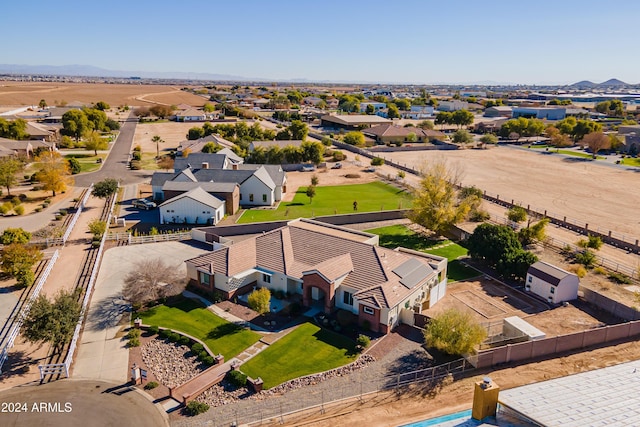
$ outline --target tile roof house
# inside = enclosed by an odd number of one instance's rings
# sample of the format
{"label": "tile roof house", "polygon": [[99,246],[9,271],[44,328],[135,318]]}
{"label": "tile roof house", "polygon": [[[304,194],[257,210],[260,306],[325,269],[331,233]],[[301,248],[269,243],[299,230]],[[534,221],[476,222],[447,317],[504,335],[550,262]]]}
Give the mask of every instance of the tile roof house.
{"label": "tile roof house", "polygon": [[362,115],[358,114],[354,115],[347,115],[327,114],[320,118],[322,127],[352,129],[357,129],[360,127],[368,127],[381,124],[391,123],[391,120],[375,115]]}
{"label": "tile roof house", "polygon": [[[212,252],[186,261],[188,278],[191,284],[209,292],[220,291],[228,298],[250,291],[258,286],[302,295],[304,306],[321,305],[325,312],[341,309],[349,311],[358,317],[360,324],[369,324],[373,330],[386,333],[401,322],[413,324],[414,314],[433,306],[446,292],[446,280],[447,259],[402,248],[390,249],[377,246],[378,236],[306,219],[297,219],[281,227],[226,246],[215,244]],[[216,228],[198,230],[215,236]],[[205,241],[218,241],[206,237]]]}
{"label": "tile roof house", "polygon": [[[223,147],[229,149],[233,148],[235,144],[225,139],[218,135],[212,134],[196,140],[185,140],[180,142],[177,148],[177,156],[182,156],[182,152],[188,149],[192,153],[197,153],[202,152],[202,148],[208,143],[212,142],[215,144]],[[241,160],[239,157],[234,155],[237,159]]]}
{"label": "tile roof house", "polygon": [[3,156],[9,155],[11,154],[21,156],[30,157],[34,154],[34,150],[41,148],[50,151],[54,150],[53,143],[50,143],[38,140],[16,140],[4,138],[0,138],[0,148],[3,152]]}
{"label": "tile roof house", "polygon": [[538,261],[529,267],[525,280],[525,289],[543,298],[553,304],[558,304],[562,302],[577,299],[579,284],[579,279],[577,275],[566,271],[560,268],[544,262]]}
{"label": "tile roof house", "polygon": [[416,127],[402,127],[390,124],[382,124],[384,125],[375,126],[362,131],[364,135],[373,139],[380,144],[387,144],[400,142],[404,143],[409,142],[409,135],[413,133],[416,137],[416,142],[428,142],[434,139],[440,139],[444,138],[444,134],[434,130],[424,129]]}
{"label": "tile roof house", "polygon": [[218,112],[207,113],[202,110],[192,108],[190,109],[177,111],[174,116],[175,120],[179,122],[200,121],[210,120],[218,118]]}

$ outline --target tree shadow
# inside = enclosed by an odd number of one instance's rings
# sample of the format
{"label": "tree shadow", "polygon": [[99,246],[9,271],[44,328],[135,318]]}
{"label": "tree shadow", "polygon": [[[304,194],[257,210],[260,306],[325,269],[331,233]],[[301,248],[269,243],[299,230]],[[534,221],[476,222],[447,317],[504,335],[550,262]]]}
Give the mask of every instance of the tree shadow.
{"label": "tree shadow", "polygon": [[[30,366],[39,364],[40,363],[46,363],[48,357],[33,358],[23,351],[11,351],[9,354],[7,359],[3,365],[0,379],[14,376],[25,377],[29,372]],[[39,381],[34,381],[34,383],[38,383]],[[39,349],[42,346],[38,346]]]}
{"label": "tree shadow", "polygon": [[285,206],[289,207],[292,206],[302,206],[305,204],[303,203],[296,202],[293,202],[285,204]]}
{"label": "tree shadow", "polygon": [[117,326],[120,322],[123,315],[131,311],[131,308],[128,302],[119,295],[108,297],[93,305],[86,325],[91,330],[95,331]]}
{"label": "tree shadow", "polygon": [[207,333],[207,339],[217,339],[221,337],[238,333],[244,329],[240,326],[232,323],[226,323],[216,327]]}
{"label": "tree shadow", "polygon": [[421,348],[413,350],[410,352],[403,355],[392,362],[387,368],[386,375],[396,375],[427,368],[434,365],[434,357],[427,351]]}

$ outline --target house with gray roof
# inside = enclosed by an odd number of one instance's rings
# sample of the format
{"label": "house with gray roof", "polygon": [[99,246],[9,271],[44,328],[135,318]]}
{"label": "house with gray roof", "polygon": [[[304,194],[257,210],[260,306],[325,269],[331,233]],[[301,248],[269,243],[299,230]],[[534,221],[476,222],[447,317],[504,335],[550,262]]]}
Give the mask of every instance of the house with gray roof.
{"label": "house with gray roof", "polygon": [[[296,219],[285,225],[239,241],[227,246],[216,244],[212,252],[186,261],[189,283],[207,292],[221,292],[228,298],[251,291],[258,286],[302,295],[303,306],[318,306],[328,313],[338,309],[346,310],[355,315],[361,325],[369,325],[373,331],[387,333],[400,323],[414,324],[414,313],[420,313],[432,306],[445,295],[447,283],[446,272],[448,259],[402,248],[390,249],[378,246],[378,236],[307,219]],[[216,242],[216,228],[197,229],[205,241]]]}
{"label": "house with gray roof", "polygon": [[159,205],[160,224],[177,224],[181,223],[190,224],[201,224],[216,225],[225,215],[225,201],[212,195],[202,187],[197,186],[187,191],[182,193],[166,201]]}
{"label": "house with gray roof", "polygon": [[579,279],[577,275],[566,271],[560,268],[542,261],[538,261],[530,266],[527,272],[525,283],[525,289],[541,297],[551,304],[558,304],[567,301],[577,299],[579,284]]}
{"label": "house with gray roof", "polygon": [[241,158],[236,155],[231,150],[235,144],[227,140],[216,134],[212,134],[195,140],[187,140],[181,141],[177,148],[177,156],[182,156],[184,151],[187,150],[192,154],[202,152],[202,148],[208,143],[213,143],[226,149],[234,155],[237,159],[237,161],[242,162],[242,158]]}

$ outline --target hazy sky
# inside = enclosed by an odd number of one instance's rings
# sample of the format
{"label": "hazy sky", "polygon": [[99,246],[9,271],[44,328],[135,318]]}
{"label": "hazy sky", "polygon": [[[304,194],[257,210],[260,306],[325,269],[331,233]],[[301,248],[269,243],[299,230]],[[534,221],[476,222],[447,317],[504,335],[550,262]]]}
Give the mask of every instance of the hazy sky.
{"label": "hazy sky", "polygon": [[570,83],[585,79],[599,82],[615,77],[630,83],[640,83],[640,58],[638,44],[638,21],[640,17],[640,1],[542,0],[537,1],[417,0],[378,1],[374,0],[308,1],[304,0],[150,1],[145,0],[69,1],[5,1],[0,12],[1,63],[37,65],[90,65],[113,70],[202,72],[272,79],[294,79],[431,83],[450,82]]}

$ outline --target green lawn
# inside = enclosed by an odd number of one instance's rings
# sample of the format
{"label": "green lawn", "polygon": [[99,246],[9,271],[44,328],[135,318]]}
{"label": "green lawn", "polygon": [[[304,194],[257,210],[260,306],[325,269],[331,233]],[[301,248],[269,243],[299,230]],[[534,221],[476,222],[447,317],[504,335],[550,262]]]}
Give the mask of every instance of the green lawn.
{"label": "green lawn", "polygon": [[[354,213],[353,202],[357,201],[358,212],[368,212],[411,207],[411,196],[404,190],[379,182],[374,182],[366,184],[331,186],[322,186],[316,187],[316,194],[311,202],[306,195],[306,187],[299,188],[291,202],[282,202],[276,210],[266,209],[249,209],[239,218],[238,223],[246,223],[293,219],[300,217],[308,217],[339,214]],[[321,184],[322,176],[318,176]],[[312,174],[308,174],[311,179]]]}
{"label": "green lawn", "polygon": [[262,377],[265,388],[270,388],[294,378],[324,371],[342,366],[355,360],[357,356],[355,349],[355,343],[343,336],[317,326],[311,323],[305,323],[276,342],[241,366],[241,371],[253,378]]}
{"label": "green lawn", "polygon": [[221,318],[205,308],[200,303],[190,299],[182,299],[170,306],[166,305],[160,305],[135,315],[141,318],[145,324],[165,327],[188,334],[201,340],[216,354],[220,353],[228,360],[237,355],[260,339],[260,335],[252,331],[241,328]]}
{"label": "green lawn", "polygon": [[631,166],[640,167],[640,158],[625,158],[620,160],[621,164]]}
{"label": "green lawn", "polygon": [[101,167],[101,163],[97,163],[98,159],[106,160],[107,154],[99,154],[96,156],[92,154],[68,154],[63,156],[67,159],[72,158],[76,158],[80,165],[81,169],[81,173],[97,171]]}
{"label": "green lawn", "polygon": [[[447,240],[443,241],[439,241],[427,239],[412,231],[403,225],[394,225],[380,228],[366,230],[366,231],[380,236],[379,245],[385,247],[393,248],[400,246],[410,249],[416,250],[443,257],[448,258],[447,276],[449,282],[463,280],[477,276],[481,273],[471,267],[463,266],[457,258],[467,255],[468,250],[460,245]],[[447,245],[441,248],[431,249],[435,246],[441,245]]]}
{"label": "green lawn", "polygon": [[[555,150],[552,152],[571,156],[586,158],[590,158],[593,159],[593,158],[592,154],[588,153],[570,150],[564,150],[560,149],[562,150]],[[604,159],[606,158],[602,156],[598,156],[595,158],[600,159]]]}
{"label": "green lawn", "polygon": [[379,235],[380,236],[379,243],[380,246],[393,249],[399,246],[420,251],[424,251],[434,246],[449,242],[448,240],[442,241],[429,239],[425,238],[410,230],[405,225],[394,225],[366,230],[366,232]]}

